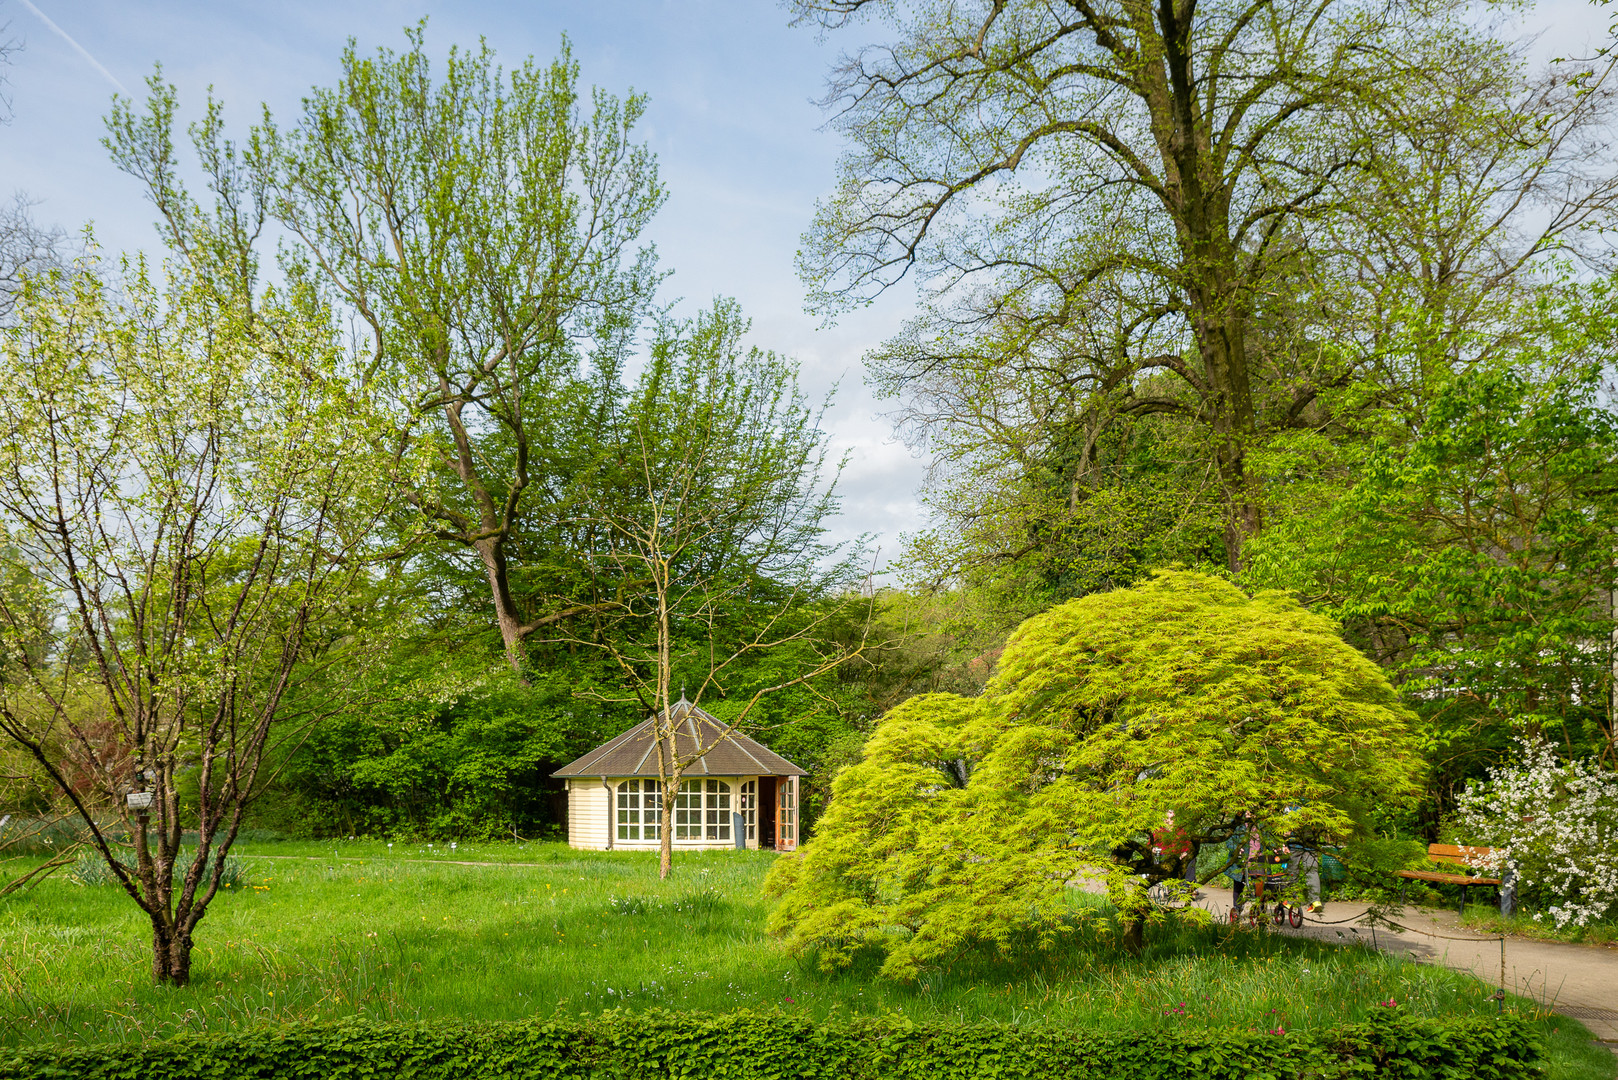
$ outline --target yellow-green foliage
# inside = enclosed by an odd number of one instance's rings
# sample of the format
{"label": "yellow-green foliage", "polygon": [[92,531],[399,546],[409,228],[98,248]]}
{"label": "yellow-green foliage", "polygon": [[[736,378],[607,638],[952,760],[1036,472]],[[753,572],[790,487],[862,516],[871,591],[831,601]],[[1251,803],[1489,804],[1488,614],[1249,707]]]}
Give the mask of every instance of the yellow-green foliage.
{"label": "yellow-green foliage", "polygon": [[1222,842],[1248,812],[1269,837],[1302,835],[1340,844],[1362,834],[1370,805],[1413,798],[1418,770],[1410,720],[1379,668],[1341,640],[1335,626],[1280,593],[1245,594],[1221,579],[1190,572],[1166,572],[1137,587],[1076,599],[1026,621],[1009,640],[996,674],[979,698],[934,694],[911,699],[882,718],[861,760],[839,776],[814,840],[773,868],[766,885],[780,900],[769,924],[793,952],[818,952],[824,965],[846,964],[861,946],[876,944],[887,952],[883,974],[906,979],[974,944],[1052,946],[1082,918],[1071,902],[1072,888],[1085,875],[1103,876],[1123,909],[1140,904],[1141,873],[1165,878],[1172,870],[1151,856],[1151,830],[1163,827],[1169,814],[1200,843]]}

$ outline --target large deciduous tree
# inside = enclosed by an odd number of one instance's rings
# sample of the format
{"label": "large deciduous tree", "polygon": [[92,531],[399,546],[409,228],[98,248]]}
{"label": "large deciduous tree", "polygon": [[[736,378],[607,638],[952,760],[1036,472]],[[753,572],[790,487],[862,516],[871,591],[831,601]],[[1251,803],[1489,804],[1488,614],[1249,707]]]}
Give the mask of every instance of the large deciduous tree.
{"label": "large deciduous tree", "polygon": [[[252,310],[230,289],[216,290],[183,275],[161,288],[137,264],[114,282],[88,257],[73,269],[26,282],[0,346],[0,526],[6,538],[0,611],[0,731],[26,751],[80,820],[115,877],[151,921],[155,981],[183,985],[190,977],[194,931],[220,888],[221,874],[246,812],[272,777],[265,754],[304,729],[320,707],[288,705],[315,649],[357,650],[348,604],[356,582],[364,579],[381,509],[378,479],[347,447],[338,389],[346,379],[330,318],[307,292],[267,292]],[[186,833],[195,830],[189,861],[181,857]]]}
{"label": "large deciduous tree", "polygon": [[884,716],[866,744],[863,760],[841,773],[816,835],[800,852],[774,865],[766,886],[782,899],[768,923],[793,952],[819,952],[824,963],[846,963],[855,949],[873,943],[887,952],[883,973],[904,979],[970,945],[1004,946],[1031,935],[1052,946],[1071,925],[1067,891],[1088,874],[1105,878],[1134,945],[1140,945],[1148,885],[1182,874],[1182,854],[1167,854],[1152,838],[1171,819],[1196,849],[1228,838],[1249,820],[1266,834],[1343,842],[1364,835],[1374,805],[1389,806],[1412,798],[1420,769],[1409,715],[1376,665],[1341,639],[1334,624],[1277,592],[1248,596],[1225,581],[1190,572],[1171,572],[1134,587],[1076,599],[1026,621],[1012,636],[983,695],[973,698],[937,693],[914,697]]}
{"label": "large deciduous tree", "polygon": [[[799,16],[831,28],[862,21],[884,25],[886,40],[847,55],[834,73],[827,102],[847,143],[837,193],[822,206],[801,258],[816,303],[833,312],[915,273],[923,285],[925,312],[871,359],[877,389],[903,399],[902,418],[938,440],[946,471],[966,461],[970,478],[1055,475],[1070,498],[1033,500],[1031,544],[1050,515],[1086,516],[1081,505],[1121,467],[1107,456],[1106,432],[1123,418],[1182,417],[1212,478],[1229,567],[1240,567],[1244,542],[1260,530],[1265,502],[1248,458],[1267,429],[1330,427],[1359,404],[1413,386],[1382,340],[1414,318],[1475,323],[1493,312],[1479,298],[1609,216],[1615,187],[1604,157],[1608,90],[1594,74],[1580,87],[1527,81],[1517,60],[1456,3],[1390,0],[980,0],[899,5],[888,0],[797,0]],[[1194,468],[1176,483],[1192,506],[1202,481]],[[959,505],[978,504],[965,482]]]}
{"label": "large deciduous tree", "polygon": [[1297,511],[1252,545],[1251,582],[1288,589],[1344,624],[1366,652],[1389,668],[1426,720],[1427,749],[1435,767],[1433,818],[1481,765],[1506,753],[1512,733],[1554,738],[1575,753],[1617,757],[1611,704],[1615,518],[1618,513],[1618,425],[1605,399],[1618,333],[1612,287],[1604,284],[1577,291],[1536,320],[1533,337],[1501,362],[1454,375],[1435,388],[1409,442],[1383,442],[1369,454],[1351,485]]}
{"label": "large deciduous tree", "polygon": [[[571,602],[544,612],[524,610],[508,556],[521,520],[562,499],[570,473],[585,463],[561,457],[576,442],[558,430],[587,406],[589,387],[614,381],[659,281],[653,250],[640,234],[663,199],[653,157],[631,137],[646,100],[593,91],[586,116],[569,47],[547,66],[530,60],[508,73],[495,65],[491,49],[453,50],[436,76],[418,26],[406,52],[362,56],[350,42],[337,85],[312,91],[297,122],[283,129],[267,116],[249,141],[238,186],[300,241],[289,268],[318,282],[361,326],[371,360],[366,387],[373,448],[392,461],[393,479],[438,540],[469,554],[481,565],[508,661],[521,674],[525,641],[541,628],[589,609]],[[113,112],[110,145],[119,164],[144,180],[177,242],[184,243],[172,142],[175,91],[154,78],[148,116],[136,119],[125,105]],[[198,156],[212,174],[230,162],[230,147],[217,123],[198,128]]]}

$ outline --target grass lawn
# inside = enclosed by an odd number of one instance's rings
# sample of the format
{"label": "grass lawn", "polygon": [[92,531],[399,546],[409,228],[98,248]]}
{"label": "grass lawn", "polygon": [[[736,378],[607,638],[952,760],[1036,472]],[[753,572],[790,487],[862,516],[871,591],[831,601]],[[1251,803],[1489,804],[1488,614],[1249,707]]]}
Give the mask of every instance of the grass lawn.
{"label": "grass lawn", "polygon": [[1569,943],[1611,947],[1618,947],[1618,922],[1607,920],[1594,922],[1582,927],[1573,925],[1559,929],[1548,915],[1536,920],[1532,914],[1516,914],[1509,918],[1503,918],[1494,906],[1468,904],[1461,921],[1463,925],[1487,933],[1505,933],[1536,939]]}
{"label": "grass lawn", "polygon": [[[874,963],[829,975],[780,955],[761,930],[768,905],[758,888],[773,854],[721,852],[677,856],[675,877],[660,884],[652,855],[573,852],[562,844],[440,845],[254,843],[241,852],[249,886],[216,902],[198,929],[193,985],[176,991],[150,985],[148,932],[136,907],[115,888],[75,885],[61,872],[29,892],[0,900],[0,1041],[11,1045],[46,1040],[126,1040],[235,1025],[360,1014],[388,1019],[491,1019],[584,1014],[615,1007],[698,1010],[775,1009],[817,1018],[895,1013],[915,1019],[1138,1028],[1189,1025],[1291,1030],[1359,1019],[1387,1005],[1435,1016],[1494,1010],[1490,988],[1465,975],[1370,952],[1219,928],[1156,933],[1142,958],[1123,959],[1103,911],[1061,952],[999,963],[971,954],[911,987],[874,980]],[[1613,1058],[1571,1020],[1546,1019],[1558,1078],[1610,1077]]]}

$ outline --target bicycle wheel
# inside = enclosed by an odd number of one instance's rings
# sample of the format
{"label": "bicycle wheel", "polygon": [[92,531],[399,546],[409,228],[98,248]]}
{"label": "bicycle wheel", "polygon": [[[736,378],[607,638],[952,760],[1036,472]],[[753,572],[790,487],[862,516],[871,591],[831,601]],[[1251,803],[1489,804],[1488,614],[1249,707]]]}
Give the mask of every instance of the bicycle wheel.
{"label": "bicycle wheel", "polygon": [[1284,925],[1287,915],[1287,906],[1283,903],[1277,903],[1273,913],[1273,920],[1276,925]]}
{"label": "bicycle wheel", "polygon": [[1290,925],[1294,928],[1299,928],[1303,924],[1304,918],[1304,912],[1302,907],[1294,906],[1289,909],[1289,919]]}

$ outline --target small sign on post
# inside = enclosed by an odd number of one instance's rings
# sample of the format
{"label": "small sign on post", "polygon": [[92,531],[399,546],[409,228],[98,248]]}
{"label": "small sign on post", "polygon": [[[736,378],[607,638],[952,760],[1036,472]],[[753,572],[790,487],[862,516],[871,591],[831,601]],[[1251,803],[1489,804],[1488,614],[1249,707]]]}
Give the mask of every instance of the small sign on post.
{"label": "small sign on post", "polygon": [[127,796],[127,805],[131,810],[142,811],[147,810],[151,807],[153,799],[153,792],[130,792]]}

